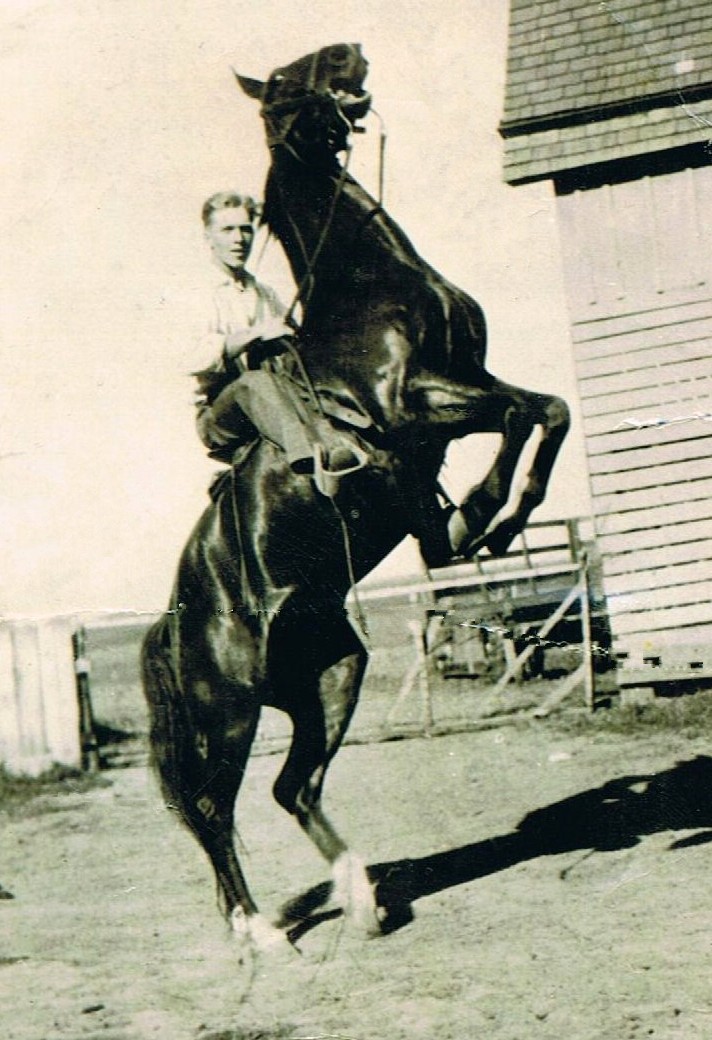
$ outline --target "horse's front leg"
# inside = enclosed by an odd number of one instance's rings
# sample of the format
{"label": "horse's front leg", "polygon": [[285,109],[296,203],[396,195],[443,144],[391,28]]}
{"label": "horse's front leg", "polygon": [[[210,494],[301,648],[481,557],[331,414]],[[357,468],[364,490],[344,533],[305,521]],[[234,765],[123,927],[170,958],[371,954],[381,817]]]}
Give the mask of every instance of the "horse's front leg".
{"label": "horse's front leg", "polygon": [[[543,502],[556,458],[570,426],[570,414],[568,406],[562,399],[555,396],[536,393],[503,384],[497,384],[504,393],[510,392],[518,413],[526,416],[529,424],[541,426],[541,438],[537,446],[524,488],[511,515],[506,517],[482,538],[469,545],[467,552],[473,554],[483,543],[493,555],[501,555],[505,553],[514,538],[523,531],[533,510]],[[463,503],[463,511],[467,514],[468,502]]]}
{"label": "horse's front leg", "polygon": [[509,500],[513,479],[523,450],[533,430],[533,424],[527,413],[511,404],[504,413],[502,425],[502,442],[491,467],[482,482],[468,492],[462,504],[451,516],[448,526],[448,534],[453,551],[457,555],[469,556],[474,554],[481,545],[486,544],[486,533],[493,519]]}
{"label": "horse's front leg", "polygon": [[423,373],[410,382],[409,402],[419,424],[435,430],[439,439],[449,441],[474,433],[497,433],[502,435],[502,443],[490,469],[483,480],[468,492],[461,506],[450,515],[443,535],[448,542],[450,556],[472,555],[485,541],[485,535],[493,519],[508,501],[515,472],[524,447],[533,429],[533,418],[511,394],[499,392],[501,384],[484,372],[482,385],[472,386],[461,384],[444,377]]}

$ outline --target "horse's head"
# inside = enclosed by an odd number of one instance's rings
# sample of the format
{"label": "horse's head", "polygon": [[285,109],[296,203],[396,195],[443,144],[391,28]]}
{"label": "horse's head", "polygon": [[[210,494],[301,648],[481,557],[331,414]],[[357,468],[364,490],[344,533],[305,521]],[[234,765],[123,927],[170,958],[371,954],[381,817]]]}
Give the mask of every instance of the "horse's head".
{"label": "horse's head", "polygon": [[358,120],[367,114],[372,99],[363,87],[368,65],[358,44],[336,44],[321,49],[273,72],[265,82],[238,75],[237,79],[245,93],[261,102],[270,145],[286,145],[291,152],[306,162],[333,161],[334,156],[346,147],[349,135]]}

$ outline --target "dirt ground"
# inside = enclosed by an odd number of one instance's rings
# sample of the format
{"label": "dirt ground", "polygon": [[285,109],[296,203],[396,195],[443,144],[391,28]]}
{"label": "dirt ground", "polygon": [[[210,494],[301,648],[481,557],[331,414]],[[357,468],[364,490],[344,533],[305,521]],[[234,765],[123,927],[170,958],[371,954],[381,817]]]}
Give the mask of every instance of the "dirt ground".
{"label": "dirt ground", "polygon": [[[547,720],[473,733],[344,748],[331,769],[326,806],[378,877],[411,904],[414,916],[388,935],[367,941],[348,933],[341,918],[319,924],[300,939],[301,956],[271,962],[237,949],[217,911],[212,875],[199,849],[161,804],[153,778],[143,764],[108,771],[103,785],[87,792],[45,796],[18,815],[3,815],[0,881],[16,898],[0,901],[0,1035],[6,1040],[240,1040],[314,1038],[458,1040],[471,1036],[500,1040],[639,1040],[712,1038],[712,889],[709,884],[712,829],[712,761],[706,741],[668,733],[568,735]],[[285,901],[326,880],[329,873],[298,829],[272,802],[268,792],[281,757],[269,754],[252,760],[240,800],[241,854],[259,904],[273,917]]]}

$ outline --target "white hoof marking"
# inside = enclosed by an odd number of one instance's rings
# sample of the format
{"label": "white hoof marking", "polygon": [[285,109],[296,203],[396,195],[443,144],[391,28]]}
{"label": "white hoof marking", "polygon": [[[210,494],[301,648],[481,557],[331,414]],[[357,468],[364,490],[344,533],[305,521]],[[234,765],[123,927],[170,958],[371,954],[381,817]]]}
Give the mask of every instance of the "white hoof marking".
{"label": "white hoof marking", "polygon": [[375,899],[374,887],[368,879],[365,865],[360,857],[348,851],[340,855],[333,864],[333,887],[332,900],[342,908],[345,916],[358,930],[369,936],[376,936],[381,934],[378,912]]}
{"label": "white hoof marking", "polygon": [[261,914],[248,915],[241,907],[235,907],[230,916],[230,924],[233,932],[241,944],[247,943],[260,953],[270,954],[287,950],[292,954],[296,952],[284,932],[274,926]]}

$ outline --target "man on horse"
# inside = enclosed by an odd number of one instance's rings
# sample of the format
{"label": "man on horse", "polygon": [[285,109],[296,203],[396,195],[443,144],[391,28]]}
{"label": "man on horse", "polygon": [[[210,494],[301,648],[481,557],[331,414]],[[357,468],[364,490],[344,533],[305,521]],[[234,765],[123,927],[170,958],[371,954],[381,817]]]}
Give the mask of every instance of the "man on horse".
{"label": "man on horse", "polygon": [[[197,431],[212,458],[231,463],[237,450],[261,435],[283,449],[294,472],[312,474],[322,492],[338,485],[338,477],[361,468],[366,463],[363,451],[346,432],[336,431],[324,414],[314,414],[283,370],[281,358],[294,352],[294,328],[281,301],[271,288],[259,282],[246,266],[251,253],[260,214],[258,203],[250,196],[226,191],[211,196],[203,205],[202,216],[205,234],[214,260],[225,276],[214,292],[214,316],[200,346],[210,348],[215,359],[209,367],[193,374],[198,380]],[[332,482],[327,485],[323,474],[329,474]]]}
{"label": "man on horse", "polygon": [[[236,425],[248,423],[255,446],[242,466],[233,465],[235,495],[220,495],[204,510],[180,559],[169,609],[149,631],[143,649],[144,684],[151,717],[151,741],[167,804],[176,810],[210,857],[224,908],[236,935],[263,950],[286,946],[289,918],[275,926],[261,914],[249,889],[235,849],[235,802],[264,705],[285,712],[292,722],[291,745],[272,792],[332,867],[331,897],[368,935],[398,926],[409,909],[383,885],[373,893],[373,878],[329,820],[322,806],[323,782],[355,710],[369,655],[344,608],[348,591],[413,532],[430,567],[485,548],[503,554],[544,497],[553,465],[568,428],[568,408],[562,399],[505,383],[486,370],[486,318],[478,303],[427,264],[383,207],[352,177],[338,158],[371,103],[364,85],[368,65],[358,45],[338,42],[274,70],[265,82],[239,77],[241,87],[261,105],[271,160],[265,191],[265,222],[284,247],[298,291],[302,311],[297,352],[283,327],[260,335],[257,323],[258,288],[240,276],[253,241],[256,212],[243,201],[222,197],[206,213],[206,233],[228,281],[223,291],[254,301],[242,326],[218,315],[221,361],[206,379],[200,419],[206,442]],[[309,451],[359,445],[358,429],[367,436],[369,466],[343,484],[341,501],[331,503],[288,469],[300,460],[287,429],[298,415]],[[484,479],[470,489],[459,507],[437,500],[437,480],[449,442],[474,433],[501,434],[502,444]],[[543,431],[514,511],[504,516],[523,449],[536,425]],[[224,252],[216,244],[223,236],[234,243]],[[305,902],[300,899],[298,926],[302,927]],[[258,395],[261,380],[272,403]]]}

